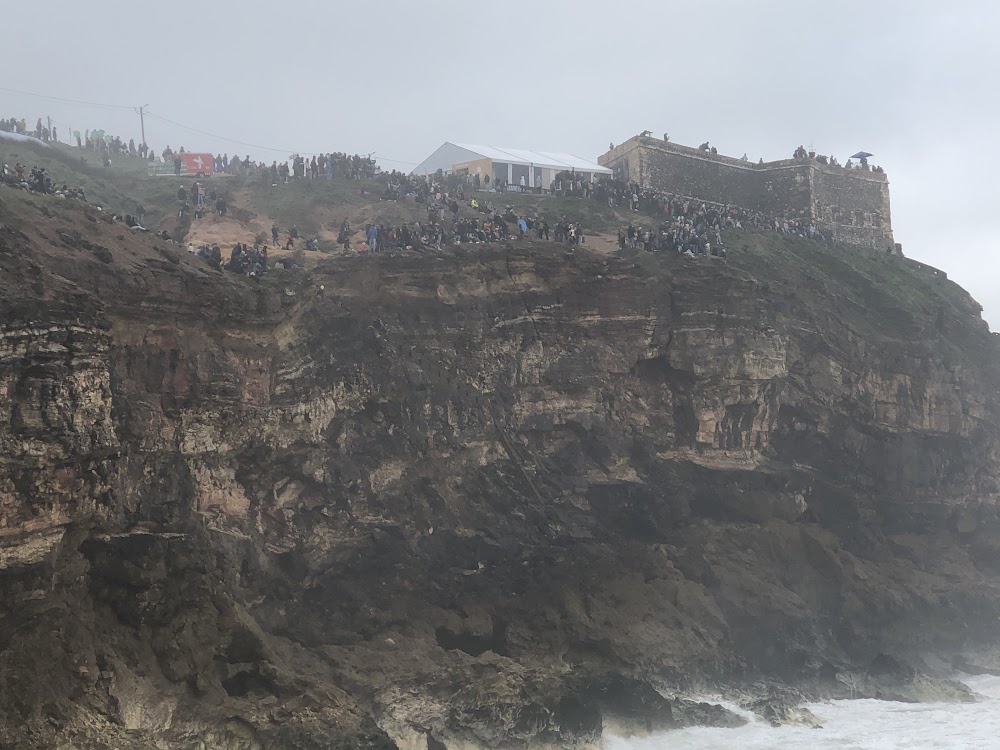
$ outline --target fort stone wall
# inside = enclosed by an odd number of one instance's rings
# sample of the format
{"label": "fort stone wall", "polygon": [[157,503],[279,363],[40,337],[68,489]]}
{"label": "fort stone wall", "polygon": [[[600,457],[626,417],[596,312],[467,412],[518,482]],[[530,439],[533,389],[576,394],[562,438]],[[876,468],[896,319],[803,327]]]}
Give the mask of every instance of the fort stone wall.
{"label": "fort stone wall", "polygon": [[820,164],[814,171],[812,183],[813,217],[817,225],[831,230],[835,239],[858,244],[885,244],[892,241],[891,215],[888,182],[884,174],[839,168],[823,168]]}
{"label": "fort stone wall", "polygon": [[791,159],[762,163],[755,163],[639,135],[612,149],[598,160],[601,164],[614,170],[616,178],[637,184],[642,188],[719,203],[730,203],[774,217],[808,219],[836,239],[856,243],[883,246],[892,241],[888,186],[885,174],[824,165],[813,159]]}

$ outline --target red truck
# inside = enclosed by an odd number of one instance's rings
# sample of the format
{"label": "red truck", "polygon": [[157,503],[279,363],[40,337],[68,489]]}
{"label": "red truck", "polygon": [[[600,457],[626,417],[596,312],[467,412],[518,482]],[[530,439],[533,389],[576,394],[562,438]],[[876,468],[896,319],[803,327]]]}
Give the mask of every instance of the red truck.
{"label": "red truck", "polygon": [[214,156],[209,153],[184,153],[179,155],[183,163],[181,174],[187,176],[199,176],[197,177],[211,176],[214,172]]}

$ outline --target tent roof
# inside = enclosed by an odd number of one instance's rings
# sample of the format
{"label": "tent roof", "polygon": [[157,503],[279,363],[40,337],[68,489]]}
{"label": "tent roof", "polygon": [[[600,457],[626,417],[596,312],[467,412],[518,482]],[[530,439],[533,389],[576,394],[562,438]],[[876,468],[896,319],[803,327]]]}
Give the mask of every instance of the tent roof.
{"label": "tent roof", "polygon": [[48,148],[48,144],[34,137],[15,133],[14,132],[0,131],[0,139],[28,143],[33,143]]}
{"label": "tent roof", "polygon": [[558,152],[543,152],[523,149],[467,144],[455,144],[462,148],[490,159],[497,161],[521,164],[532,164],[536,166],[565,169],[606,174],[612,174],[612,170],[601,166],[596,163],[571,154]]}
{"label": "tent roof", "polygon": [[498,162],[525,165],[561,170],[569,170],[610,175],[613,171],[594,162],[566,153],[546,152],[468,144],[456,144],[447,142],[413,171],[418,174],[430,173],[440,169],[450,169],[453,165],[485,158]]}

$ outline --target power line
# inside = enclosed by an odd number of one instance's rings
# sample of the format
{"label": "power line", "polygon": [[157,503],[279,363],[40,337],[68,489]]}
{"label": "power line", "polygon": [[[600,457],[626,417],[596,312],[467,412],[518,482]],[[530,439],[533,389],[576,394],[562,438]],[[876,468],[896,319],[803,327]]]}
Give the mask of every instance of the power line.
{"label": "power line", "polygon": [[297,152],[293,149],[268,147],[236,140],[204,131],[169,119],[146,110],[146,115],[163,121],[184,129],[219,140],[225,141],[252,148],[287,154]]}
{"label": "power line", "polygon": [[0,87],[0,91],[35,97],[54,101],[67,102],[80,105],[98,107],[113,109],[134,109],[130,106],[91,102],[61,97],[57,97],[29,92],[22,91],[8,88]]}
{"label": "power line", "polygon": [[[274,148],[245,142],[215,134],[196,128],[175,121],[146,110],[147,115],[187,130],[216,139],[252,148],[281,153],[298,153],[303,150],[299,149],[281,148]],[[417,163],[376,156],[376,160],[413,166]]]}
{"label": "power line", "polygon": [[407,161],[392,159],[376,155],[372,158],[374,158],[378,161],[382,161],[391,163],[400,164],[411,166],[417,166],[417,163]]}
{"label": "power line", "polygon": [[[298,149],[276,148],[254,144],[211,133],[167,118],[149,111],[144,107],[140,108],[149,116],[181,128],[215,139],[251,148],[285,154],[298,153]],[[14,93],[48,100],[109,109],[139,111],[136,107],[131,106],[92,102],[68,98],[51,96],[2,87],[0,87],[0,91]],[[416,167],[417,163],[385,157],[376,157],[379,161]],[[70,126],[64,124],[64,128]]]}

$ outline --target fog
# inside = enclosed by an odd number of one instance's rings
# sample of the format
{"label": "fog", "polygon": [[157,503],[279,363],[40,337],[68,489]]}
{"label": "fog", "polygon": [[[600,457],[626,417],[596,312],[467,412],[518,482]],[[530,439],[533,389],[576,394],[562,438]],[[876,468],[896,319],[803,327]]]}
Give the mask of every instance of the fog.
{"label": "fog", "polygon": [[798,144],[842,159],[863,148],[890,178],[894,230],[907,255],[942,268],[985,306],[985,318],[1000,327],[1000,262],[995,257],[999,159],[993,140],[1000,120],[995,78],[1000,62],[995,36],[1000,27],[1000,6],[992,3],[883,0],[805,3],[788,0],[705,0],[684,4],[652,0],[600,3],[587,0],[487,3],[444,0],[317,3],[292,0],[278,4],[257,0],[155,3],[50,1],[43,5],[4,3],[4,70],[0,83],[0,116],[51,117],[64,141],[70,130],[100,129],[140,141],[139,118],[132,108],[148,104],[146,140],[158,153],[166,146],[242,154],[269,161],[298,152],[342,151],[375,154],[384,168],[410,169],[446,140],[570,152],[591,159],[645,128],[691,146],[708,140],[724,154],[769,160],[789,157]]}

